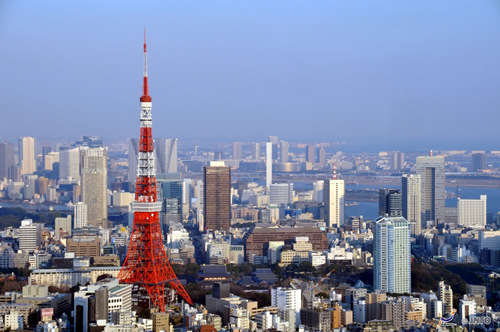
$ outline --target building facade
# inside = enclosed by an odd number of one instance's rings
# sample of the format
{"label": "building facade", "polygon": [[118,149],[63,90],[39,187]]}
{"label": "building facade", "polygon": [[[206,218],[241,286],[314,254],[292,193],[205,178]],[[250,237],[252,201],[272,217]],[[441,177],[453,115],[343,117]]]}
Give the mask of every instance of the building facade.
{"label": "building facade", "polygon": [[81,154],[82,193],[82,200],[87,206],[87,222],[92,225],[97,226],[107,227],[107,148],[87,148],[85,147],[80,150]]}
{"label": "building facade", "polygon": [[416,172],[421,178],[421,197],[422,201],[421,205],[423,222],[425,223],[431,221],[436,225],[445,222],[445,200],[446,196],[445,191],[445,160],[444,156],[419,156],[416,161]]}
{"label": "building facade", "polygon": [[206,229],[221,230],[229,230],[231,217],[231,174],[230,167],[225,166],[224,162],[211,162],[210,166],[204,168],[204,192],[203,197],[204,201],[204,205],[203,209],[204,213],[204,221]]}

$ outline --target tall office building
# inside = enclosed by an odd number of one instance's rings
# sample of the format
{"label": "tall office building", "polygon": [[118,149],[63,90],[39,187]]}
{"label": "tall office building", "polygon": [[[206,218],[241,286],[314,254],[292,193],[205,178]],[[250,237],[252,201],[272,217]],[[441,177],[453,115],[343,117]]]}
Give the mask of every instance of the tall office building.
{"label": "tall office building", "polygon": [[324,189],[325,220],[327,227],[339,227],[344,225],[345,215],[345,187],[344,180],[340,179],[336,179],[336,175],[333,179],[325,180]]}
{"label": "tall office building", "polygon": [[156,169],[158,170],[158,173],[176,173],[177,171],[178,156],[177,149],[177,139],[171,139],[159,138],[154,140],[154,149],[156,156],[155,160],[157,163]]}
{"label": "tall office building", "polygon": [[313,183],[314,199],[314,201],[319,202],[324,202],[324,191],[325,181],[323,180],[318,180]]}
{"label": "tall office building", "polygon": [[19,140],[19,162],[21,169],[21,175],[28,174],[32,174],[37,171],[36,158],[35,143],[35,139],[31,137],[20,137]]}
{"label": "tall office building", "polygon": [[240,142],[233,142],[233,146],[232,159],[235,160],[241,160],[242,158],[242,143]]}
{"label": "tall office building", "polygon": [[83,136],[83,146],[86,146],[90,148],[96,148],[103,147],[103,137],[101,136],[94,136],[86,135],[88,136]]}
{"label": "tall office building", "polygon": [[268,138],[268,142],[272,143],[272,159],[273,161],[277,161],[278,159],[278,137],[276,136],[269,136]]}
{"label": "tall office building", "polygon": [[88,223],[97,226],[107,227],[107,148],[90,148],[84,147],[80,150],[81,154],[82,200],[87,206],[87,219]]}
{"label": "tall office building", "polygon": [[410,232],[408,222],[404,217],[387,217],[383,216],[375,220],[374,225],[374,239],[373,244],[374,252],[373,256],[374,260],[374,284],[374,289],[385,292],[402,294],[411,292],[411,267]]}
{"label": "tall office building", "polygon": [[53,164],[56,163],[60,163],[60,153],[58,152],[50,152],[44,156],[43,163],[43,169],[52,171],[53,169]]}
{"label": "tall office building", "polygon": [[421,177],[422,201],[422,206],[421,204],[423,222],[433,221],[435,226],[445,221],[445,200],[446,196],[445,191],[445,161],[444,156],[422,156],[417,157],[416,172]]}
{"label": "tall office building", "polygon": [[458,216],[458,224],[463,226],[477,228],[482,228],[486,225],[487,217],[486,219],[487,211],[487,195],[481,195],[479,199],[464,199],[458,198],[457,204]]}
{"label": "tall office building", "polygon": [[42,243],[42,239],[41,232],[43,224],[37,223],[33,223],[32,219],[26,219],[21,221],[21,225],[19,228],[19,249],[24,252],[28,252],[36,250]]}
{"label": "tall office building", "polygon": [[183,190],[183,181],[181,173],[163,173],[156,176],[158,187],[158,199],[162,201],[162,222],[164,225],[168,225],[173,222],[182,222]]}
{"label": "tall office building", "polygon": [[3,180],[4,178],[11,179],[14,177],[10,176],[9,175],[9,169],[14,166],[15,166],[15,162],[14,145],[9,143],[0,143],[0,180]]}
{"label": "tall office building", "polygon": [[280,162],[282,163],[286,163],[288,162],[289,152],[289,143],[285,141],[280,141]]}
{"label": "tall office building", "polygon": [[326,152],[324,148],[322,147],[320,147],[317,151],[317,163],[321,165],[321,166],[325,166],[326,162]]}
{"label": "tall office building", "polygon": [[80,148],[60,148],[59,153],[59,179],[80,179]]}
{"label": "tall office building", "polygon": [[487,167],[486,158],[486,154],[484,153],[473,153],[472,156],[472,164],[471,171],[475,172],[486,169]]}
{"label": "tall office building", "polygon": [[421,202],[422,204],[421,195],[421,179],[420,175],[412,174],[403,174],[402,177],[402,213],[404,218],[409,222],[410,226],[411,234],[417,236],[421,234],[422,221],[421,220]]}
{"label": "tall office building", "polygon": [[285,205],[289,205],[293,203],[293,183],[272,183],[270,186],[270,204]]}
{"label": "tall office building", "polygon": [[252,149],[252,159],[255,160],[259,160],[260,158],[260,143],[253,142],[251,145]]}
{"label": "tall office building", "polygon": [[387,213],[389,216],[398,217],[402,216],[402,196],[399,190],[395,189],[379,189],[379,216],[383,216]]}
{"label": "tall office building", "polygon": [[294,310],[295,314],[296,327],[300,325],[301,322],[300,317],[300,312],[302,308],[302,300],[301,289],[285,288],[279,287],[271,289],[271,305],[278,308],[282,310]]}
{"label": "tall office building", "polygon": [[315,161],[314,157],[315,155],[315,149],[313,145],[307,145],[306,148],[306,162],[314,163]]}
{"label": "tall office building", "polygon": [[87,208],[87,204],[82,202],[79,202],[74,205],[74,228],[82,228],[87,226],[88,224],[87,217],[88,213]]}
{"label": "tall office building", "polygon": [[273,154],[272,142],[267,142],[266,145],[266,187],[269,191],[272,180],[272,173],[273,171],[272,166],[273,168],[272,159],[272,152]]}
{"label": "tall office building", "polygon": [[56,239],[60,239],[60,236],[61,232],[67,233],[71,238],[73,226],[72,225],[72,219],[71,215],[67,215],[67,217],[59,217],[55,218],[55,224],[54,228],[55,236]]}
{"label": "tall office building", "polygon": [[401,152],[397,151],[391,153],[390,165],[390,169],[393,170],[399,170],[404,169],[405,161],[405,154]]}
{"label": "tall office building", "polygon": [[129,167],[128,174],[128,182],[132,183],[132,186],[135,186],[137,175],[137,165],[139,149],[139,139],[135,138],[131,139],[129,139],[128,143],[128,163]]}
{"label": "tall office building", "polygon": [[224,162],[211,162],[210,165],[204,168],[204,221],[206,229],[219,230],[229,230],[231,217],[231,176],[230,167],[225,166]]}

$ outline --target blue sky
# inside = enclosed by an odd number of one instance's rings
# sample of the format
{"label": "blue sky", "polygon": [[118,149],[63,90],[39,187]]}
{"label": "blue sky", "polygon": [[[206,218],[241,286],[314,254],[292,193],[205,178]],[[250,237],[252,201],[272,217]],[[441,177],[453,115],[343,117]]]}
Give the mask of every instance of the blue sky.
{"label": "blue sky", "polygon": [[407,144],[420,148],[450,148],[499,149],[500,69],[500,5],[498,1],[425,0],[419,1],[54,1],[49,2],[2,0],[0,7],[0,139],[32,136],[47,140],[78,137],[85,134],[104,135],[106,141],[138,136],[139,97],[141,92],[143,26],[147,26],[150,87],[153,104],[155,136],[166,137],[265,141],[270,134],[289,141],[346,141],[355,144],[375,144],[389,148]]}

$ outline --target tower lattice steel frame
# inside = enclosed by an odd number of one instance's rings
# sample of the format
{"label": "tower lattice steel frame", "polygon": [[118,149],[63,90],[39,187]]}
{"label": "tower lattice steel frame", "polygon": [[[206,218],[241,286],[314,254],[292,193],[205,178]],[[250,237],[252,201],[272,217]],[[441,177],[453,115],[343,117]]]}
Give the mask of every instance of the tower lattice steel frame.
{"label": "tower lattice steel frame", "polygon": [[160,225],[159,215],[162,205],[157,199],[157,186],[155,176],[155,166],[152,130],[152,100],[149,94],[147,67],[146,37],[144,34],[144,65],[143,94],[140,98],[141,111],[140,116],[140,135],[135,200],[132,204],[134,220],[127,256],[118,277],[120,282],[141,285],[147,290],[153,306],[165,312],[165,288],[168,283],[191,305],[192,300],[176,276],[167,257],[164,247]]}

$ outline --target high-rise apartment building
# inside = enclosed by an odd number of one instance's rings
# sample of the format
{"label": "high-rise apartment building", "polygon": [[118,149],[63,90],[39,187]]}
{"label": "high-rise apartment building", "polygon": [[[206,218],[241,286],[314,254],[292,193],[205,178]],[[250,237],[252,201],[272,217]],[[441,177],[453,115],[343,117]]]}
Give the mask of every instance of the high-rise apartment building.
{"label": "high-rise apartment building", "polygon": [[156,156],[155,160],[157,163],[156,169],[158,173],[176,173],[177,171],[178,156],[177,149],[177,139],[170,139],[160,138],[154,140],[154,148]]}
{"label": "high-rise apartment building", "polygon": [[0,143],[0,180],[3,180],[5,178],[9,179],[13,179],[13,178],[9,173],[9,169],[14,166],[15,166],[15,162],[14,145],[9,143]]}
{"label": "high-rise apartment building", "polygon": [[280,141],[280,162],[283,163],[284,163],[288,162],[289,152],[289,143],[285,141]]}
{"label": "high-rise apartment building", "polygon": [[31,137],[20,137],[19,140],[19,162],[21,169],[21,175],[28,174],[32,174],[37,171],[36,158],[35,143],[35,139]]}
{"label": "high-rise apartment building", "polygon": [[273,161],[272,156],[273,151],[272,142],[267,142],[266,145],[266,187],[269,191],[272,180],[272,173],[273,171],[272,166],[273,168],[272,159]]}
{"label": "high-rise apartment building", "polygon": [[231,215],[231,176],[230,167],[225,166],[224,162],[211,162],[209,166],[204,168],[204,221],[206,229],[219,230],[229,230]]}
{"label": "high-rise apartment building", "polygon": [[405,161],[405,154],[401,152],[397,151],[395,151],[391,153],[390,165],[390,169],[393,170],[399,170],[404,169]]}
{"label": "high-rise apartment building", "polygon": [[445,200],[446,196],[445,191],[445,160],[444,156],[422,156],[417,157],[416,172],[421,177],[422,201],[421,205],[423,222],[433,221],[435,225],[445,222]]}
{"label": "high-rise apartment building", "polygon": [[289,205],[293,203],[293,183],[272,183],[270,186],[270,204],[285,205]]}
{"label": "high-rise apartment building", "polygon": [[374,289],[385,292],[402,294],[411,292],[411,261],[410,232],[408,223],[406,219],[402,217],[380,217],[374,221],[374,239],[373,243],[374,251],[373,257],[374,259]]}
{"label": "high-rise apartment building", "polygon": [[302,306],[302,300],[301,289],[285,288],[279,287],[271,289],[271,305],[275,307],[279,308],[283,310],[293,310],[295,313],[296,326],[300,325],[301,322],[300,317],[300,313]]}
{"label": "high-rise apartment building", "polygon": [[325,221],[328,227],[339,227],[344,225],[345,215],[345,187],[344,180],[340,179],[330,179],[325,181],[324,186],[324,194],[325,216]]}
{"label": "high-rise apartment building", "polygon": [[325,166],[326,162],[326,152],[324,148],[322,147],[320,147],[317,151],[317,163],[322,166]]}
{"label": "high-rise apartment building", "polygon": [[314,157],[315,155],[315,149],[313,145],[307,145],[306,148],[306,162],[314,163],[315,161]]}
{"label": "high-rise apartment building", "polygon": [[443,304],[443,313],[446,314],[451,314],[453,309],[453,291],[450,285],[446,285],[444,281],[440,281],[438,284],[438,295],[439,299]]}
{"label": "high-rise apartment building", "polygon": [[422,221],[421,220],[421,211],[422,213],[421,205],[422,201],[421,196],[421,179],[420,175],[412,174],[403,174],[402,177],[402,212],[403,216],[410,224],[411,234],[417,236],[421,234]]}
{"label": "high-rise apartment building", "polygon": [[255,160],[259,160],[260,158],[260,143],[253,142],[251,145],[252,149],[252,159]]}
{"label": "high-rise apartment building", "polygon": [[272,159],[273,161],[277,161],[278,159],[278,137],[276,136],[269,136],[268,138],[268,142],[272,143]]}
{"label": "high-rise apartment building", "polygon": [[60,239],[60,235],[62,232],[67,233],[70,237],[72,233],[72,220],[71,215],[66,216],[68,217],[59,217],[55,218],[55,224],[54,228],[55,236],[56,239]]}
{"label": "high-rise apartment building", "polygon": [[59,179],[80,179],[80,148],[59,148]]}
{"label": "high-rise apartment building", "polygon": [[459,197],[457,201],[458,219],[458,224],[463,226],[477,228],[482,228],[486,225],[487,205],[487,195],[481,195],[479,199],[462,199]]}
{"label": "high-rise apartment building", "polygon": [[471,171],[475,172],[486,169],[487,167],[486,158],[486,154],[484,153],[473,153],[472,156],[472,164]]}
{"label": "high-rise apartment building", "polygon": [[74,205],[74,228],[82,228],[87,226],[88,224],[87,217],[88,213],[87,208],[87,204],[82,202],[79,202]]}
{"label": "high-rise apartment building", "polygon": [[383,217],[386,213],[389,216],[398,217],[402,216],[402,196],[399,190],[395,189],[387,189],[379,189],[379,215]]}
{"label": "high-rise apartment building", "polygon": [[82,199],[82,200],[87,206],[87,219],[88,223],[97,226],[107,227],[107,148],[90,148],[84,147],[80,150],[81,154]]}
{"label": "high-rise apartment building", "polygon": [[233,142],[233,153],[232,151],[233,160],[241,160],[242,158],[242,143],[240,142]]}

